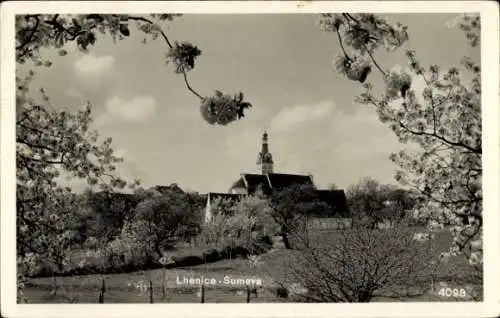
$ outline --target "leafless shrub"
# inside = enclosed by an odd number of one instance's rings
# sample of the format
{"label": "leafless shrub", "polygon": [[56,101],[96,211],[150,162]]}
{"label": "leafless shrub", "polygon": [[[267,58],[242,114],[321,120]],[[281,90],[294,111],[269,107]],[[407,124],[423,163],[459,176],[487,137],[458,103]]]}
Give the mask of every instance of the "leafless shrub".
{"label": "leafless shrub", "polygon": [[301,250],[291,254],[286,265],[285,284],[289,285],[300,284],[307,291],[299,294],[303,301],[320,302],[368,302],[381,293],[393,289],[401,290],[416,280],[419,274],[425,271],[430,264],[430,257],[423,244],[413,239],[413,230],[404,224],[393,227],[380,229],[371,229],[366,227],[338,230],[338,234],[330,237],[335,241],[317,240],[303,244]]}

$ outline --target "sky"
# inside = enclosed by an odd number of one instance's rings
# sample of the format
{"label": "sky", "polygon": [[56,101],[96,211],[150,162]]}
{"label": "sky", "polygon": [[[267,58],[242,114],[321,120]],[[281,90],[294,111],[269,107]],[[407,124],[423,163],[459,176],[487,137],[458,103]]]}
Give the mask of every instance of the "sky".
{"label": "sky", "polygon": [[[162,39],[142,44],[143,36],[133,28],[130,38],[114,43],[110,37],[100,37],[88,54],[81,53],[73,45],[67,48],[69,55],[61,57],[49,49],[41,52],[54,63],[51,68],[36,68],[32,88],[43,87],[52,100],[53,107],[74,110],[82,107],[88,99],[93,106],[94,126],[102,136],[112,136],[115,151],[126,159],[117,171],[126,179],[140,178],[145,187],[175,183],[187,190],[205,192],[225,192],[241,173],[258,173],[257,155],[260,150],[262,133],[266,128],[269,134],[269,146],[275,162],[274,171],[282,173],[312,174],[317,187],[323,188],[333,183],[344,189],[367,175],[383,183],[393,183],[395,167],[389,159],[390,154],[403,148],[387,125],[380,123],[374,109],[354,103],[355,96],[362,92],[362,87],[335,72],[332,60],[341,51],[334,34],[323,32],[316,26],[317,16],[308,14],[252,14],[214,15],[186,15],[164,28],[171,41],[190,41],[203,51],[194,68],[189,74],[191,85],[203,95],[211,95],[215,89],[232,94],[241,91],[253,106],[244,119],[225,126],[212,126],[205,122],[199,113],[199,100],[186,89],[182,77],[173,73],[173,66],[165,64],[166,45]],[[435,63],[445,69],[458,65],[465,54],[479,60],[479,48],[470,48],[462,31],[448,23],[457,14],[388,14],[390,21],[399,21],[408,26],[409,42],[397,52],[379,51],[375,57],[384,68],[407,64],[403,51],[414,48],[424,67]],[[370,79],[376,87],[381,85],[381,77],[375,73]],[[76,191],[84,186],[81,182],[70,180]],[[19,68],[25,72],[29,64]]]}

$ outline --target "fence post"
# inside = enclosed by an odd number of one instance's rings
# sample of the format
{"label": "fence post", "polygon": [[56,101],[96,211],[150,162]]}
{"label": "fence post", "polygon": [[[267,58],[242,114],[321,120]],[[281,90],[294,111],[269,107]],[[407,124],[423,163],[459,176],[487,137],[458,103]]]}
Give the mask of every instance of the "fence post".
{"label": "fence post", "polygon": [[150,290],[149,297],[150,295],[149,299],[149,303],[151,303],[152,305],[153,301],[153,291],[152,280],[149,280],[149,292]]}
{"label": "fence post", "polygon": [[431,273],[431,293],[434,293],[435,289],[435,284],[434,273]]}
{"label": "fence post", "polygon": [[200,288],[200,302],[203,303],[205,302],[205,289],[203,281]]}
{"label": "fence post", "polygon": [[162,282],[162,297],[164,303],[166,300],[166,292],[165,279],[163,279]]}
{"label": "fence post", "polygon": [[104,303],[105,284],[105,280],[103,277],[102,281],[101,290],[100,289],[99,299],[99,303]]}
{"label": "fence post", "polygon": [[56,296],[57,294],[57,288],[58,290],[57,282],[57,278],[58,277],[54,276],[54,272],[52,270],[52,275],[53,291],[52,289],[53,296]]}

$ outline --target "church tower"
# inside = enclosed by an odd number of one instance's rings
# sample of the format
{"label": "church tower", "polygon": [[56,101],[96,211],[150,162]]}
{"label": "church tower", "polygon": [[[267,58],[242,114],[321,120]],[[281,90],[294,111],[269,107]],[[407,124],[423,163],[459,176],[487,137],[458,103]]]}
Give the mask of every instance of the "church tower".
{"label": "church tower", "polygon": [[262,137],[262,146],[261,151],[258,155],[257,161],[257,165],[259,165],[262,174],[271,173],[273,173],[273,161],[271,153],[269,152],[268,141],[268,136],[267,131],[265,131]]}

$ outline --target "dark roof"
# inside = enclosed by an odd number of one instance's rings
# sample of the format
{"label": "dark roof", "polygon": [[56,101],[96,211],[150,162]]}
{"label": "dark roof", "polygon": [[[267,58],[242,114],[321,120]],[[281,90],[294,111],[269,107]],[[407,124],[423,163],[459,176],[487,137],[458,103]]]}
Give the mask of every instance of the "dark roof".
{"label": "dark roof", "polygon": [[346,198],[344,190],[316,190],[315,192],[319,200],[326,203],[330,208],[330,212],[336,215],[348,216],[349,212]]}
{"label": "dark roof", "polygon": [[310,175],[282,174],[276,173],[272,173],[267,175],[270,183],[270,186],[274,189],[278,189],[287,187],[296,184],[304,185],[307,184],[313,185],[313,182]]}
{"label": "dark roof", "polygon": [[[239,187],[243,187],[247,188],[249,194],[253,194],[260,185],[265,195],[269,195],[272,191],[272,189],[282,189],[294,185],[310,185],[314,187],[313,181],[311,175],[284,174],[277,173],[272,173],[268,174],[242,174],[240,178],[232,184],[232,188]],[[324,202],[329,207],[325,211],[320,213],[325,213],[329,216],[349,216],[349,211],[344,190],[314,190],[318,200]],[[211,200],[217,197],[227,198],[231,200],[237,200],[245,195],[240,194],[210,193]]]}
{"label": "dark roof", "polygon": [[151,187],[148,191],[152,192],[152,193],[164,195],[165,194],[173,192],[178,193],[184,193],[184,192],[176,183],[172,183],[171,185],[166,186],[162,185],[158,185]]}
{"label": "dark roof", "polygon": [[266,175],[258,174],[243,174],[242,176],[246,182],[247,186],[248,193],[252,194],[253,193],[261,186],[262,190],[265,194],[269,194],[271,190],[268,179]]}
{"label": "dark roof", "polygon": [[245,187],[249,194],[253,194],[260,186],[265,194],[270,194],[272,189],[279,189],[284,188],[290,186],[294,184],[298,184],[302,185],[307,184],[314,185],[311,176],[307,175],[285,174],[276,173],[264,174],[248,174],[246,173],[241,175],[241,176],[238,180],[234,182],[231,188],[241,187]]}
{"label": "dark roof", "polygon": [[246,188],[245,183],[243,179],[243,177],[241,177],[237,179],[231,186],[230,191],[233,188]]}

